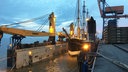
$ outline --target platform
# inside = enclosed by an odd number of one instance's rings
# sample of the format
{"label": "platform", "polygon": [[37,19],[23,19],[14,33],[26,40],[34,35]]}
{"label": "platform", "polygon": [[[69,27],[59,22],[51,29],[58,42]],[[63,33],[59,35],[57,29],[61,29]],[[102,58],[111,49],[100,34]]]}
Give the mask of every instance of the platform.
{"label": "platform", "polygon": [[[99,44],[97,52],[98,56],[96,57],[95,62],[93,66],[92,72],[128,72],[128,52],[120,49],[121,48],[118,48],[111,44]],[[115,44],[121,46],[122,48],[126,48],[127,49],[128,48],[128,44]]]}

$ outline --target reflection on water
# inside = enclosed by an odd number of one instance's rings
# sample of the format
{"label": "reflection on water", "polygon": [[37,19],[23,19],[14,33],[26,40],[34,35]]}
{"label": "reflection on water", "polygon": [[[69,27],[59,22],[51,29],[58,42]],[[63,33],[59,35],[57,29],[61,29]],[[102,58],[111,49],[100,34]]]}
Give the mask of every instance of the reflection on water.
{"label": "reflection on water", "polygon": [[52,58],[45,60],[44,61],[33,64],[30,68],[30,66],[16,70],[12,71],[15,72],[70,72],[75,69],[76,69],[77,66],[76,57],[71,57],[66,54],[64,55],[59,56],[61,57]]}

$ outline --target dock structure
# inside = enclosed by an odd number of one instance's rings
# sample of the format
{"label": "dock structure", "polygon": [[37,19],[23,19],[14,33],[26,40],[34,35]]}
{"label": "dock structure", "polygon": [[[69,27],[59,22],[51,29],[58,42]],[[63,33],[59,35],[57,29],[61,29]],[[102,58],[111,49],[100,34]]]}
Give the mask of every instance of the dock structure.
{"label": "dock structure", "polygon": [[96,56],[95,60],[93,64],[93,67],[91,72],[128,72],[128,44],[113,44],[115,45],[111,44],[99,44],[97,52],[97,58]]}

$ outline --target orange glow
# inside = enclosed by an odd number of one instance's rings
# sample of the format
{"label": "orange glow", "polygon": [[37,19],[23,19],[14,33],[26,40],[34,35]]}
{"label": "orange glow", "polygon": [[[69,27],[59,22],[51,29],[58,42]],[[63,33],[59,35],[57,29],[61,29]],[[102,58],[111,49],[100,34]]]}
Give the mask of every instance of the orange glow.
{"label": "orange glow", "polygon": [[12,47],[12,44],[8,45],[11,47]]}
{"label": "orange glow", "polygon": [[32,55],[32,52],[30,51],[27,53],[30,55]]}
{"label": "orange glow", "polygon": [[86,21],[89,21],[89,18],[86,18]]}
{"label": "orange glow", "polygon": [[83,49],[85,50],[89,50],[89,45],[88,44],[84,44]]}

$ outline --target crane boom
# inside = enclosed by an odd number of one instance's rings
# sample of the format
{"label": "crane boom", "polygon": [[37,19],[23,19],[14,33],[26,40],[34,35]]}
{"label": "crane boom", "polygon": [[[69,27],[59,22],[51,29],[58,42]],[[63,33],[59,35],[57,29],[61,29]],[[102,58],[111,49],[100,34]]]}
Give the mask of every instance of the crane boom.
{"label": "crane boom", "polygon": [[1,36],[4,32],[5,33],[13,35],[17,35],[26,36],[32,36],[34,37],[38,36],[36,37],[43,36],[55,36],[56,35],[55,30],[55,17],[53,11],[49,16],[50,27],[49,28],[49,32],[40,32],[28,30],[19,29],[15,28],[10,28],[6,26],[0,26],[0,30],[1,34],[0,34]]}
{"label": "crane boom", "polygon": [[104,18],[128,18],[128,15],[120,15],[116,16],[112,15],[107,15],[109,16],[104,16]]}
{"label": "crane boom", "polygon": [[55,36],[55,34],[54,33],[42,32],[33,31],[29,30],[25,30],[14,28],[8,28],[5,26],[1,26],[0,28],[0,32],[1,31],[4,33],[15,35],[18,34],[16,35],[29,36]]}
{"label": "crane boom", "polygon": [[[105,10],[102,9],[100,3],[101,5],[101,1],[102,3],[106,1],[102,0],[96,0],[98,1],[98,5],[101,17],[104,18],[128,18],[128,15],[127,14],[123,14],[124,10],[124,6],[114,6],[106,7],[103,5],[105,8],[104,7]],[[115,12],[117,14],[121,14],[116,16],[114,15],[107,15],[108,13],[111,14]],[[103,14],[104,12],[104,16]]]}
{"label": "crane boom", "polygon": [[103,12],[101,8],[100,2],[102,1],[100,0],[96,0],[98,1],[98,5],[101,17],[103,17]]}

